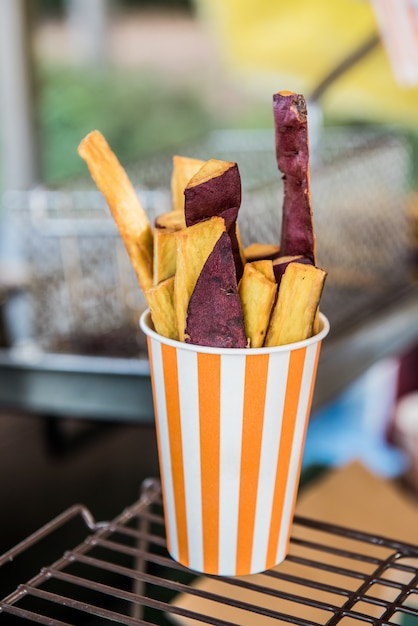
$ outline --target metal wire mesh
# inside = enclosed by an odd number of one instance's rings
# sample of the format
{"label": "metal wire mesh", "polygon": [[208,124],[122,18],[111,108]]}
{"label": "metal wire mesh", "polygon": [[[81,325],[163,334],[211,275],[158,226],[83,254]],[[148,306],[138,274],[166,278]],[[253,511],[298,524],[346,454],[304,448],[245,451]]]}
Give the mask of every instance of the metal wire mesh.
{"label": "metal wire mesh", "polygon": [[[11,217],[11,228],[16,232],[22,257],[29,271],[28,284],[33,334],[43,350],[79,352],[96,350],[101,340],[110,347],[115,334],[122,345],[124,336],[135,355],[140,348],[136,343],[138,313],[146,306],[125,251],[101,194],[85,184],[85,189],[55,191],[38,189],[27,193],[8,192],[4,199],[5,210]],[[410,251],[410,227],[408,211],[408,179],[410,167],[410,147],[405,138],[388,131],[334,129],[325,131],[312,157],[312,199],[317,239],[318,264],[328,271],[323,307],[334,326],[350,317],[353,311],[367,309],[368,304],[407,282]],[[240,230],[245,245],[257,241],[276,243],[280,240],[280,218],[283,189],[274,154],[274,133],[269,131],[214,133],[205,141],[185,149],[189,155],[202,158],[220,158],[238,162],[243,186],[243,198],[239,219]],[[169,190],[171,170],[171,155],[160,155],[127,170],[151,219],[170,208]]]}
{"label": "metal wire mesh", "polygon": [[[410,625],[418,623],[418,547],[300,517],[295,518],[289,556],[281,565],[264,573],[246,577],[198,577],[172,560],[166,551],[159,483],[150,479],[146,483],[142,498],[111,522],[92,526],[93,530],[80,545],[67,551],[56,562],[41,569],[39,573],[0,602],[0,624],[36,623],[57,626],[76,624],[97,625],[116,623],[130,625],[157,624],[211,624],[221,626],[269,625],[290,623],[305,626],[342,624],[346,626],[361,624],[391,625],[398,624]],[[34,536],[0,559],[0,565],[6,568],[7,563],[40,537]],[[64,513],[59,523],[66,521],[70,515]],[[51,524],[48,533],[58,525]]]}

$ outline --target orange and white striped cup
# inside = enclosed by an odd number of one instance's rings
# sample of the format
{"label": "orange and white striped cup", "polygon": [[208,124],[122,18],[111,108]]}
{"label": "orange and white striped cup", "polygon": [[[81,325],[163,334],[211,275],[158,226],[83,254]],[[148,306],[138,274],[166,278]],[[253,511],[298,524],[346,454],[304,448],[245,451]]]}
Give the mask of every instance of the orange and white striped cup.
{"label": "orange and white striped cup", "polygon": [[214,575],[245,575],[267,570],[286,558],[299,479],[306,429],[309,416],[321,343],[329,330],[328,319],[321,314],[321,330],[315,337],[285,346],[254,349],[224,349],[192,345],[164,338],[154,331],[148,311],[141,316],[140,326],[147,336],[156,423],[168,549],[174,559],[192,570]]}

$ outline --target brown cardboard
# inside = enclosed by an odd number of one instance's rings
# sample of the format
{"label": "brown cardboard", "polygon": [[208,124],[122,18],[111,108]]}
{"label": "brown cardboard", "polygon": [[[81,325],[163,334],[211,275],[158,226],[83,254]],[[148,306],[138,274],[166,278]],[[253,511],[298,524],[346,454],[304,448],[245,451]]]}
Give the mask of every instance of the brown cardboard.
{"label": "brown cardboard", "polygon": [[[393,482],[373,475],[358,462],[340,469],[333,470],[302,491],[297,504],[296,514],[384,537],[400,540],[414,545],[418,545],[418,501],[404,491]],[[221,580],[201,577],[193,584],[201,589],[280,611],[324,625],[331,615],[326,611],[304,605],[293,605],[286,600],[232,586]],[[219,619],[228,620],[241,626],[253,626],[256,620],[257,626],[273,626],[278,621],[263,615],[255,616],[234,607],[189,595],[179,595],[173,604]],[[301,589],[285,581],[257,574],[246,579],[289,593],[295,593],[334,604],[337,599],[330,594],[307,587]],[[319,572],[320,582],[328,583],[351,590],[355,589],[358,582],[349,577],[331,575],[327,571]],[[300,575],[300,565],[286,561],[274,569],[290,574]],[[328,561],[343,568],[351,566],[344,557],[330,556]],[[383,586],[375,586],[373,597],[388,599],[387,594],[391,592]],[[186,626],[198,626],[201,622],[174,616],[176,623]],[[366,544],[367,554],[381,558],[381,547]],[[333,537],[334,545],[345,548],[346,538]],[[379,609],[372,606],[366,606],[371,616],[379,616]],[[304,548],[296,547],[298,556],[309,556]],[[304,530],[303,538],[314,537],[315,531]]]}

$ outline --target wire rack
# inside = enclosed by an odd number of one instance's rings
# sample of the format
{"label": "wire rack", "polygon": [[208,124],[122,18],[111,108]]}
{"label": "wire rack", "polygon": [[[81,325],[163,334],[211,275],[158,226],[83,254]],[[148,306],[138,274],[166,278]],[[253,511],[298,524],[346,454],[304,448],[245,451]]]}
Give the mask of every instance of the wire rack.
{"label": "wire rack", "polygon": [[0,624],[11,625],[31,622],[51,626],[120,624],[127,625],[167,624],[234,626],[280,624],[315,625],[398,624],[418,624],[418,547],[392,540],[300,517],[295,517],[289,555],[281,565],[264,573],[246,577],[198,577],[172,560],[166,552],[160,486],[157,480],[149,479],[144,482],[140,499],[111,522],[95,523],[88,510],[78,505],[68,510],[0,558],[0,575],[7,574],[7,566],[42,539],[47,538],[74,517],[81,516],[87,527],[88,535],[78,546],[66,550],[58,560],[44,567],[27,582],[20,585],[0,603]]}

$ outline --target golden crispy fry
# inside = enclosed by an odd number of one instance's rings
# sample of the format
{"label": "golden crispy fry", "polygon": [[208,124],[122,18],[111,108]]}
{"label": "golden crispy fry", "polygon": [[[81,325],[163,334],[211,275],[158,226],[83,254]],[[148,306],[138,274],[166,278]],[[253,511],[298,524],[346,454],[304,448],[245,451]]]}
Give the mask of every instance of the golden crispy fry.
{"label": "golden crispy fry", "polygon": [[[251,348],[257,348],[263,346],[272,310],[275,300],[277,288],[272,267],[268,270],[266,264],[272,265],[272,261],[264,261],[259,263],[263,271],[257,268],[255,263],[247,263],[244,267],[244,271],[238,287],[239,296],[240,296],[244,319],[245,331]],[[272,279],[267,276],[268,273]]]}
{"label": "golden crispy fry", "polygon": [[175,274],[176,266],[176,240],[175,236],[178,231],[186,228],[184,212],[178,211],[170,211],[157,217],[155,221],[154,238],[153,277],[155,285]]}
{"label": "golden crispy fry", "polygon": [[174,275],[159,284],[145,291],[144,294],[151,312],[151,316],[156,332],[168,338],[177,340],[178,338],[174,312],[174,305],[173,301],[174,289]]}
{"label": "golden crispy fry", "polygon": [[176,233],[179,231],[161,228],[156,228],[154,231],[154,266],[153,270],[154,284],[156,285],[162,281],[174,275],[176,270]]}
{"label": "golden crispy fry", "polygon": [[215,244],[225,229],[225,224],[222,218],[216,216],[205,221],[200,222],[183,230],[178,231],[176,238],[177,243],[176,270],[174,288],[174,306],[179,340],[184,341],[188,306],[190,298],[202,269]]}
{"label": "golden crispy fry", "polygon": [[237,165],[233,162],[225,161],[217,159],[210,159],[204,162],[187,183],[187,187],[189,188],[197,186],[216,178],[220,177],[228,171]]}
{"label": "golden crispy fry", "polygon": [[275,283],[276,282],[273,267],[273,261],[266,259],[263,260],[255,261],[250,264],[252,268],[260,272],[269,280]]}
{"label": "golden crispy fry", "polygon": [[275,277],[276,282],[280,285],[283,276],[286,269],[289,264],[295,262],[312,264],[310,260],[299,255],[288,255],[284,256],[281,256],[273,260],[273,269]]}
{"label": "golden crispy fry", "polygon": [[173,167],[171,181],[172,204],[173,210],[177,211],[178,210],[184,212],[184,190],[189,181],[205,162],[202,160],[177,155],[173,156]]}
{"label": "golden crispy fry", "polygon": [[78,153],[86,162],[92,177],[99,189],[105,197],[128,253],[140,285],[143,291],[151,287],[153,283],[153,238],[152,229],[147,216],[138,198],[134,188],[125,171],[103,136],[99,131],[95,130],[88,134],[81,142],[78,148]]}
{"label": "golden crispy fry", "polygon": [[325,271],[312,265],[303,264],[296,262],[292,262],[287,267],[280,284],[277,301],[273,310],[264,346],[277,346],[297,342],[312,336],[315,319],[326,276]]}
{"label": "golden crispy fry", "polygon": [[267,259],[271,259],[276,258],[279,254],[280,250],[279,246],[274,244],[252,243],[244,249],[244,253],[247,261],[251,262],[256,260]]}
{"label": "golden crispy fry", "polygon": [[241,260],[242,266],[243,268],[247,260],[244,247],[242,240],[238,222],[236,222],[235,225],[235,230],[236,238],[238,246],[239,254]]}
{"label": "golden crispy fry", "polygon": [[162,214],[156,217],[155,222],[155,228],[166,228],[174,230],[180,230],[186,227],[184,211],[174,210]]}

